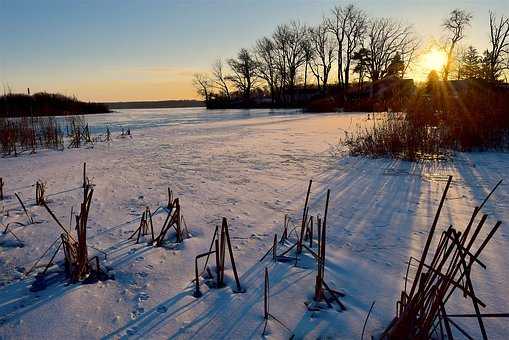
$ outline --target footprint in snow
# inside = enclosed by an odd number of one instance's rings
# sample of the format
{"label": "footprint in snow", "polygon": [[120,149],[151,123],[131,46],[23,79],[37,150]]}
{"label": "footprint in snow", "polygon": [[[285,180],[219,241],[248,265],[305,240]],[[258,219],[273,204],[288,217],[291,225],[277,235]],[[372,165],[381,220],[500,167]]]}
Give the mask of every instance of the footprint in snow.
{"label": "footprint in snow", "polygon": [[144,308],[142,307],[138,307],[137,309],[131,312],[131,319],[135,320],[136,319],[142,314],[145,312]]}
{"label": "footprint in snow", "polygon": [[138,297],[138,299],[140,302],[148,300],[150,297],[150,295],[149,294],[145,292],[141,292]]}
{"label": "footprint in snow", "polygon": [[168,309],[168,308],[164,306],[161,306],[157,307],[157,312],[162,313],[166,313]]}
{"label": "footprint in snow", "polygon": [[126,333],[128,334],[126,335],[132,336],[136,334],[137,332],[137,327],[133,327],[129,329],[127,329]]}

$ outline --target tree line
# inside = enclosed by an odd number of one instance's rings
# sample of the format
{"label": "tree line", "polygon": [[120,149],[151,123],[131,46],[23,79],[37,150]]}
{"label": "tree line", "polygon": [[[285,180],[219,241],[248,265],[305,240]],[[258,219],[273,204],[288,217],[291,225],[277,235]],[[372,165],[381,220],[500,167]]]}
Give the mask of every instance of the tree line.
{"label": "tree line", "polygon": [[[249,104],[255,96],[260,94],[269,97],[272,105],[293,105],[297,92],[311,88],[318,96],[333,92],[347,99],[350,87],[373,83],[393,78],[404,79],[418,56],[422,44],[413,26],[391,18],[370,17],[367,12],[352,4],[344,6],[335,6],[317,25],[307,25],[297,21],[278,25],[272,34],[258,39],[251,48],[241,48],[236,56],[225,60],[219,59],[214,62],[210,72],[193,74],[193,83],[198,93],[208,102],[229,103],[233,101],[240,101]],[[483,79],[491,81],[503,81],[509,66],[509,17],[498,16],[491,12],[489,18],[489,47],[481,55],[473,46],[460,51],[460,46],[468,31],[473,16],[465,10],[455,9],[444,18],[442,28],[445,37],[438,45],[447,54],[447,61],[440,72],[443,80],[448,80],[454,77],[451,73],[455,73],[458,79]],[[337,73],[333,75],[333,68]]]}
{"label": "tree line", "polygon": [[20,117],[43,116],[72,115],[106,113],[111,112],[107,105],[101,103],[87,102],[81,101],[74,97],[70,97],[60,94],[40,92],[32,95],[28,94],[22,94],[10,93],[0,96],[0,117]]}

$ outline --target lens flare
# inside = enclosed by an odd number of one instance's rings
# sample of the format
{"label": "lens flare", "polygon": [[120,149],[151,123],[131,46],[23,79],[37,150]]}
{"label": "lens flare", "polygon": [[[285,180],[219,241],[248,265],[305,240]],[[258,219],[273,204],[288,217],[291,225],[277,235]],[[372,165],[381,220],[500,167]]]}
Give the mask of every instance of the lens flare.
{"label": "lens flare", "polygon": [[437,50],[438,49],[433,49],[424,55],[423,66],[429,71],[435,70],[436,71],[441,71],[445,65],[447,61],[447,56],[445,52]]}

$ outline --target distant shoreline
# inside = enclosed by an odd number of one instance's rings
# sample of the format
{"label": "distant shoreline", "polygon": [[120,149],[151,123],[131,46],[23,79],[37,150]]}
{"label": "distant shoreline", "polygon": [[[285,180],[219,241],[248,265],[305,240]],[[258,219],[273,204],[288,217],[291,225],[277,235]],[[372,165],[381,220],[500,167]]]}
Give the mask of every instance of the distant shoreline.
{"label": "distant shoreline", "polygon": [[137,101],[115,102],[106,102],[102,104],[106,105],[110,110],[119,109],[139,109],[162,108],[176,108],[199,107],[205,107],[205,102],[197,100],[164,100],[162,101]]}

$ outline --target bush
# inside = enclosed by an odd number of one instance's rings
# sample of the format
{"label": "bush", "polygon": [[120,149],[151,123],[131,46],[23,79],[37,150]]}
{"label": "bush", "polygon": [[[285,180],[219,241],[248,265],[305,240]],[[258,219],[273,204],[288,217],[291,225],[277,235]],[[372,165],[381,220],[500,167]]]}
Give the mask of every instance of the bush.
{"label": "bush", "polygon": [[376,157],[383,157],[387,156],[406,160],[433,159],[442,158],[448,155],[447,150],[442,147],[442,142],[444,137],[442,129],[418,125],[414,125],[408,120],[404,114],[388,115],[377,121],[373,120],[373,125],[363,129],[359,129],[355,134],[346,134],[342,142],[346,145],[350,154],[355,156],[364,155]]}
{"label": "bush", "polygon": [[347,135],[343,141],[352,155],[364,155],[378,157],[389,157],[416,160],[426,158],[441,158],[449,155],[452,150],[464,151],[509,150],[509,94],[507,88],[499,84],[493,84],[476,81],[466,82],[444,82],[428,85],[418,91],[411,101],[405,114],[389,115],[369,128],[359,130],[355,135]]}
{"label": "bush", "polygon": [[338,108],[334,99],[334,98],[329,96],[329,97],[322,98],[313,100],[310,101],[304,109],[308,112],[333,112],[337,111]]}
{"label": "bush", "polygon": [[43,117],[31,118],[23,117],[21,118],[0,118],[0,145],[2,154],[7,155],[16,155],[21,152],[28,151],[35,153],[38,148],[63,149],[63,132],[57,120],[53,117]]}

